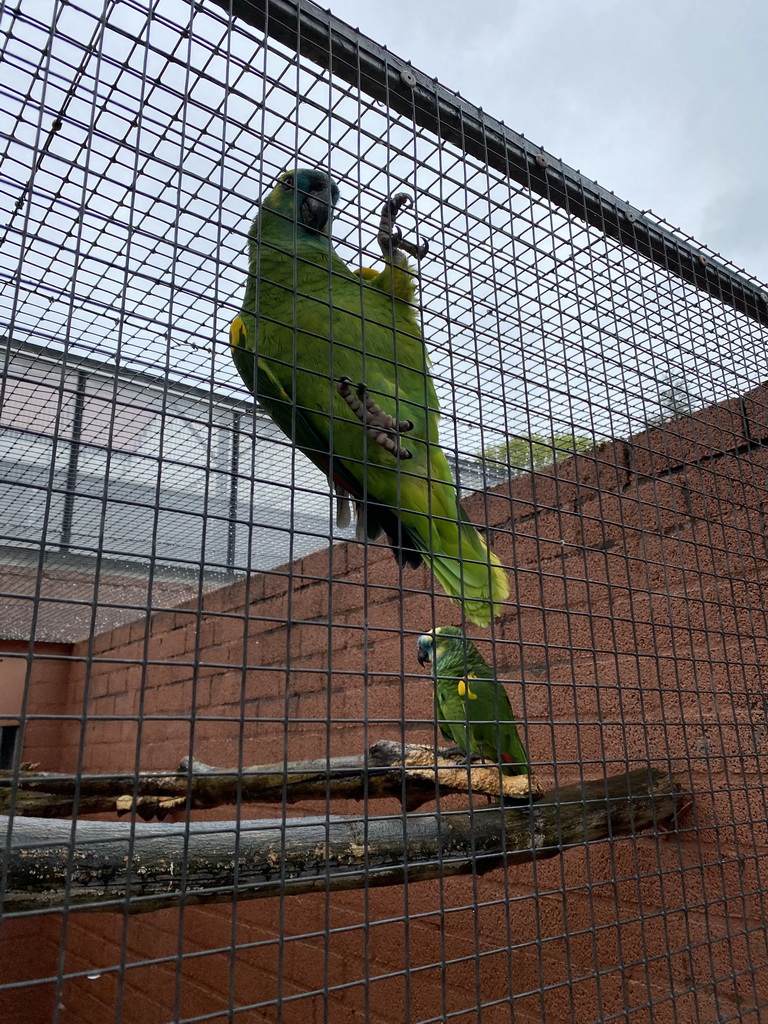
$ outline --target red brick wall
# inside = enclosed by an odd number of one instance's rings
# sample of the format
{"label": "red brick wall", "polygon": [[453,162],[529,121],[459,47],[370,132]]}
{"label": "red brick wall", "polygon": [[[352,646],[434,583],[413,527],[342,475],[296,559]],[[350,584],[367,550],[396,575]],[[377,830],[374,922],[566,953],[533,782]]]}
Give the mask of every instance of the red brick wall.
{"label": "red brick wall", "polygon": [[[467,502],[473,521],[488,523],[494,549],[512,569],[513,600],[494,630],[495,652],[541,781],[564,783],[651,763],[669,769],[697,798],[680,834],[600,843],[530,867],[363,893],[306,896],[134,916],[72,914],[64,938],[64,972],[106,972],[96,979],[66,979],[58,996],[74,1021],[113,1020],[120,987],[124,1024],[149,1024],[204,1015],[224,1021],[231,1002],[249,1021],[278,1020],[274,999],[283,998],[282,1021],[369,1021],[477,1020],[477,991],[483,1004],[482,1022],[586,1022],[613,1018],[640,1023],[763,1019],[768,1011],[768,959],[763,891],[768,880],[764,762],[768,743],[765,505],[768,498],[766,393],[761,388],[748,397],[580,457]],[[386,549],[352,544],[304,558],[287,573],[267,574],[205,596],[200,606],[158,613],[147,623],[135,623],[76,648],[68,685],[69,712],[88,711],[87,723],[60,723],[58,752],[30,741],[25,755],[50,767],[100,772],[169,768],[186,753],[219,766],[297,758],[355,753],[379,738],[431,739],[431,687],[415,660],[415,635],[428,626],[461,621],[457,606],[428,592],[430,578],[425,570],[400,572]],[[10,922],[5,956],[23,958],[30,924]],[[55,977],[60,921],[37,919],[52,951],[44,970]],[[279,816],[277,808],[250,806],[245,816]],[[48,1021],[27,1006],[13,1021]],[[370,813],[399,812],[395,803],[376,803]],[[323,813],[324,807],[307,803],[289,813]],[[361,804],[332,809],[361,813]]]}
{"label": "red brick wall", "polygon": [[[0,990],[0,1021],[16,1024],[32,1024],[53,1018],[55,986],[51,984],[31,984],[55,972],[59,948],[58,922],[41,921],[38,917],[6,921],[0,931],[0,983],[29,982],[30,988]],[[23,755],[28,760],[30,753],[45,767],[57,764],[60,757],[62,721],[58,716],[69,712],[68,685],[71,649],[70,645],[42,643],[34,645],[30,671],[25,677],[25,688],[29,686],[29,702],[27,710],[31,717],[25,724]],[[18,659],[25,663],[30,651],[30,643],[3,639],[0,643],[0,656],[4,659]],[[9,709],[0,705],[0,715]]]}
{"label": "red brick wall", "polygon": [[[31,716],[25,724],[23,751],[27,760],[29,751],[34,751],[35,759],[47,764],[57,763],[61,747],[61,720],[56,717],[68,712],[70,705],[68,687],[72,648],[69,644],[36,643],[31,651],[29,642],[14,640],[0,640],[0,658],[9,663],[17,661],[24,666],[24,678],[22,692],[29,687],[27,712]],[[17,706],[5,707],[0,693],[0,719],[7,722],[16,721],[15,715],[22,709]],[[13,718],[3,717],[10,710],[15,714]],[[26,669],[31,652],[31,668]]]}

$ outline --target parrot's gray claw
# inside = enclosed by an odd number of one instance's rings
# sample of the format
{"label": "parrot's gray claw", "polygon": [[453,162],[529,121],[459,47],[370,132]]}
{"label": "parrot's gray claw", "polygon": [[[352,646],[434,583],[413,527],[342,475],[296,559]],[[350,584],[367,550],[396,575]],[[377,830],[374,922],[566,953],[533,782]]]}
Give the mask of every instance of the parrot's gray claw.
{"label": "parrot's gray claw", "polygon": [[419,245],[401,239],[399,246],[400,249],[412,255],[415,259],[420,260],[425,257],[429,250],[428,242],[425,241]]}
{"label": "parrot's gray claw", "polygon": [[413,200],[409,193],[399,193],[387,199],[385,205],[393,219],[395,218],[400,211],[413,205]]}
{"label": "parrot's gray claw", "polygon": [[377,239],[385,259],[391,259],[398,250],[408,253],[418,260],[422,259],[428,252],[428,245],[426,241],[418,245],[404,239],[399,228],[395,228],[395,221],[401,210],[413,205],[413,200],[408,194],[400,193],[387,199],[382,208],[380,224]]}
{"label": "parrot's gray claw", "polygon": [[451,746],[453,747],[441,748],[437,751],[441,756],[446,757],[454,757],[463,753],[462,749],[457,746]]}
{"label": "parrot's gray claw", "polygon": [[337,386],[337,391],[364,426],[369,438],[396,457],[405,460],[412,458],[412,453],[407,449],[400,446],[399,441],[400,435],[413,429],[413,423],[408,420],[396,420],[382,409],[367,393],[367,388],[364,382],[358,383],[352,391],[352,378],[342,376]]}
{"label": "parrot's gray claw", "polygon": [[[456,763],[468,765],[475,762],[483,760],[481,756],[474,751],[470,751]],[[444,748],[439,751],[440,755],[451,758],[455,756],[465,754],[461,747],[456,746],[448,748]]]}

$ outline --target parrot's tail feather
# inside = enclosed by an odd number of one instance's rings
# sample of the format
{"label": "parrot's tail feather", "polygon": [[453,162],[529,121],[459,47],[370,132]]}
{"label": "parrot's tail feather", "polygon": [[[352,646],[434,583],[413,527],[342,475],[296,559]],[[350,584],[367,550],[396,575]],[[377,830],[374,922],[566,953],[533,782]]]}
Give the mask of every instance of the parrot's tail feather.
{"label": "parrot's tail feather", "polygon": [[520,748],[520,752],[515,759],[510,755],[504,752],[501,753],[501,760],[503,763],[501,770],[503,774],[510,775],[529,775],[530,771],[527,760],[526,753],[519,738],[517,742]]}
{"label": "parrot's tail feather", "polygon": [[[411,506],[408,510],[404,507],[400,513],[369,495],[365,501],[356,500],[356,538],[359,542],[374,541],[384,532],[387,536],[399,565],[417,568],[426,560],[440,584],[448,595],[462,604],[469,619],[479,626],[488,626],[492,618],[501,614],[501,604],[509,597],[509,580],[496,555],[489,551],[477,529],[468,521],[462,507],[456,504],[455,488],[446,488],[444,507],[452,500],[451,516],[432,516],[429,512],[429,494],[416,486],[407,497]],[[461,519],[459,523],[451,517],[455,509]],[[424,501],[425,509],[416,511],[420,501]]]}
{"label": "parrot's tail feather", "polygon": [[343,529],[347,528],[351,522],[350,494],[330,477],[329,481],[334,488],[336,499],[336,524],[338,528]]}
{"label": "parrot's tail feather", "polygon": [[393,513],[390,509],[369,497],[367,502],[357,501],[355,505],[356,519],[355,539],[361,543],[378,540],[385,533],[392,547],[393,555],[400,566],[408,566],[415,569],[421,565],[425,552],[414,536]]}
{"label": "parrot's tail feather", "polygon": [[439,551],[424,553],[436,577],[447,594],[461,603],[468,618],[478,626],[488,626],[492,619],[501,614],[501,605],[509,596],[510,591],[508,578],[497,556],[487,548],[476,529],[468,524],[461,524],[461,558],[451,552]]}
{"label": "parrot's tail feather", "polygon": [[368,536],[366,522],[364,518],[358,514],[356,517],[355,536],[356,541],[360,543],[364,543],[368,540]]}
{"label": "parrot's tail feather", "polygon": [[414,548],[408,548],[404,546],[393,545],[393,553],[397,561],[400,566],[408,566],[414,569],[419,568],[423,561],[423,557],[421,553]]}

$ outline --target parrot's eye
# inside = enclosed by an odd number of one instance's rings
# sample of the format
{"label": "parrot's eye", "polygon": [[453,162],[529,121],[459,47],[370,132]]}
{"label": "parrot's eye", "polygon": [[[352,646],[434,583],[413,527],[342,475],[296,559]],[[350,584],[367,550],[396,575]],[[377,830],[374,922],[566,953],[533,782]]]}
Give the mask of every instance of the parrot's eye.
{"label": "parrot's eye", "polygon": [[294,177],[290,175],[282,179],[281,183],[281,187],[285,190],[291,190],[294,186]]}

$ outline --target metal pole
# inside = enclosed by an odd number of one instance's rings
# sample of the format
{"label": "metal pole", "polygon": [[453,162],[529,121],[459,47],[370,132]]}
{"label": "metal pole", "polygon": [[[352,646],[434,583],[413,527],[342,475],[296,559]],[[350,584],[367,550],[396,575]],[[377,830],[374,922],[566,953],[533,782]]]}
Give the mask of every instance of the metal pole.
{"label": "metal pole", "polygon": [[230,464],[229,522],[228,527],[227,565],[231,570],[235,565],[236,550],[238,495],[239,454],[240,448],[239,434],[241,417],[240,412],[234,411],[232,421],[232,438]]}
{"label": "metal pole", "polygon": [[83,415],[86,393],[87,374],[83,371],[79,371],[75,396],[73,421],[62,519],[60,549],[67,550],[70,545],[74,511],[75,495],[77,482],[78,466]]}

